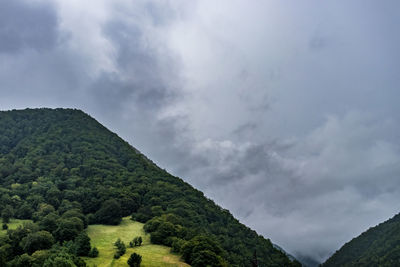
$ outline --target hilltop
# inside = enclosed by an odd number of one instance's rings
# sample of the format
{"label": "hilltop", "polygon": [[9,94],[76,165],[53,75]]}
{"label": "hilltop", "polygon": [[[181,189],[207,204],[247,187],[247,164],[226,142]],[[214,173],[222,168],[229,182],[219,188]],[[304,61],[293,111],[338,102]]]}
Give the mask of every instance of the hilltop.
{"label": "hilltop", "polygon": [[193,266],[251,266],[257,259],[259,266],[300,266],[299,262],[290,260],[284,253],[273,247],[272,243],[235,219],[228,210],[223,209],[183,180],[166,172],[132,146],[107,129],[90,116],[80,110],[68,109],[29,109],[0,112],[0,206],[3,219],[10,218],[34,220],[22,227],[8,232],[7,237],[0,240],[0,263],[16,266],[23,264],[51,266],[60,261],[66,262],[72,266],[86,266],[81,256],[91,255],[92,251],[85,229],[92,224],[119,225],[123,216],[130,216],[134,220],[145,224],[144,229],[150,236],[151,243],[168,246],[187,263]]}

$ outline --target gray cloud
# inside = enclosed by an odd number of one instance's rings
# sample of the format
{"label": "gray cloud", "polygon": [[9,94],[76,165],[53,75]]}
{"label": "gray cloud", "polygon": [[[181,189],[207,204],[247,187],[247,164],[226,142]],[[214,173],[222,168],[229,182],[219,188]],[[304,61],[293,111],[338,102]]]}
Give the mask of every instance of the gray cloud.
{"label": "gray cloud", "polygon": [[[174,72],[174,63],[171,61],[168,73],[162,72],[158,59],[157,51],[150,47],[146,46],[144,34],[138,25],[126,25],[123,21],[115,22],[113,21],[104,26],[105,36],[112,44],[116,49],[116,65],[118,72],[117,76],[120,80],[108,85],[107,81],[101,80],[93,86],[98,94],[102,87],[100,84],[105,85],[105,91],[111,93],[117,93],[116,101],[133,100],[135,104],[144,109],[157,110],[163,107],[165,102],[170,102],[174,97],[175,92],[168,88],[168,84],[163,80],[163,76],[168,76],[172,78],[176,76],[176,72]],[[111,76],[106,74],[100,80]],[[106,94],[105,100],[110,99]],[[119,103],[115,103],[116,108]]]}
{"label": "gray cloud", "polygon": [[40,4],[41,3],[33,3],[26,1],[18,0],[16,1],[1,1],[0,6],[0,53],[15,53],[23,49],[27,49],[44,50],[53,47],[57,41],[57,28],[58,22],[52,6]]}
{"label": "gray cloud", "polygon": [[377,4],[373,1],[335,2],[312,1],[306,6],[302,3],[285,4],[281,1],[268,1],[249,4],[244,1],[136,1],[132,2],[90,1],[76,5],[71,1],[59,1],[50,4],[46,1],[3,1],[0,5],[0,109],[48,106],[78,107],[88,112],[163,167],[199,188],[245,223],[295,255],[322,261],[347,241],[369,227],[388,218],[399,211],[397,198],[400,190],[398,179],[400,160],[398,91],[400,62],[397,50],[400,44],[396,28],[399,23],[398,2],[392,1]]}
{"label": "gray cloud", "polygon": [[360,113],[353,112],[342,118],[332,117],[302,140],[279,144],[275,143],[238,145],[227,141],[217,142],[207,141],[199,147],[197,153],[208,156],[208,161],[194,177],[198,186],[206,188],[206,192],[229,209],[245,223],[252,226],[299,256],[311,257],[320,262],[353,236],[359,234],[370,226],[386,219],[388,215],[396,214],[400,206],[395,204],[400,188],[398,177],[400,169],[400,146],[391,134],[398,131],[398,124],[393,121],[380,121]]}
{"label": "gray cloud", "polygon": [[[91,102],[92,112],[100,115],[100,119],[106,123],[112,128],[116,129],[142,151],[148,154],[157,155],[157,158],[167,157],[172,148],[164,147],[166,143],[173,145],[180,127],[178,122],[183,116],[170,116],[162,117],[163,111],[179,99],[179,85],[177,63],[167,48],[149,40],[153,34],[151,29],[143,29],[149,24],[158,27],[159,23],[154,23],[153,12],[149,22],[144,23],[129,18],[139,11],[133,9],[132,14],[125,10],[124,16],[114,17],[102,25],[102,32],[104,36],[110,43],[114,50],[114,63],[115,71],[101,73],[93,83],[88,93],[89,96],[94,96]],[[164,9],[163,21],[174,15],[170,10]],[[145,13],[154,8],[146,4],[139,9]],[[115,120],[116,115],[121,120]],[[160,10],[155,13],[160,15]]]}

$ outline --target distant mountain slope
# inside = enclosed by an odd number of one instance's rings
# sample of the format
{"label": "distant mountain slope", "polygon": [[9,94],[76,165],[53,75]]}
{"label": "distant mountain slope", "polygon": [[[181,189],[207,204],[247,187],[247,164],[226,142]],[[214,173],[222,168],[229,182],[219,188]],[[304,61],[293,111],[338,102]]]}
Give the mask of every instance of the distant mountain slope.
{"label": "distant mountain slope", "polygon": [[337,251],[321,266],[325,267],[336,266],[400,266],[400,215],[398,214],[392,218],[368,230],[344,245],[341,249]]}
{"label": "distant mountain slope", "polygon": [[[85,239],[78,234],[90,223],[118,224],[123,216],[132,215],[133,219],[145,223],[145,230],[150,233],[152,243],[170,246],[183,257],[185,261],[193,266],[253,266],[255,250],[259,266],[300,266],[298,262],[292,261],[283,253],[272,246],[271,242],[239,222],[227,211],[218,206],[193,187],[156,166],[152,161],[82,111],[70,109],[29,109],[0,112],[0,207],[2,214],[10,214],[19,219],[33,219],[38,225],[9,234],[9,240],[0,240],[0,261],[7,262],[12,265],[19,261],[46,261],[46,256],[37,259],[35,253],[31,255],[37,248],[24,246],[31,230],[35,233],[34,237],[47,238],[46,248],[55,242],[66,245],[65,241],[74,242],[66,248],[55,246],[49,253],[47,261],[51,262],[70,253],[81,255],[79,251],[71,249],[77,241]],[[74,261],[76,265],[83,264],[72,255],[69,261]]]}

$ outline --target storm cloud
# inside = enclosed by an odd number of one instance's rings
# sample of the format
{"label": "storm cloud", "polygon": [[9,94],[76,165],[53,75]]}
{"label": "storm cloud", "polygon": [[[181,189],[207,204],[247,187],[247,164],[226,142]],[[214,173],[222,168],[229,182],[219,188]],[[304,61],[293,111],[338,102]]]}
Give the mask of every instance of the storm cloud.
{"label": "storm cloud", "polygon": [[15,53],[23,49],[44,50],[50,48],[55,44],[57,34],[56,30],[57,24],[57,18],[52,7],[50,6],[38,6],[29,2],[13,1],[2,1],[0,4],[1,9],[0,10],[0,53]]}
{"label": "storm cloud", "polygon": [[398,33],[400,3],[396,1],[311,1],[304,3],[277,0],[252,2],[240,1],[125,1],[87,1],[8,0],[0,2],[0,106],[1,110],[32,107],[72,107],[84,110],[121,136],[162,167],[195,186],[223,207],[228,209],[240,220],[296,256],[322,261],[354,236],[399,212],[398,198],[400,191],[400,108],[398,104],[400,79],[400,37]]}

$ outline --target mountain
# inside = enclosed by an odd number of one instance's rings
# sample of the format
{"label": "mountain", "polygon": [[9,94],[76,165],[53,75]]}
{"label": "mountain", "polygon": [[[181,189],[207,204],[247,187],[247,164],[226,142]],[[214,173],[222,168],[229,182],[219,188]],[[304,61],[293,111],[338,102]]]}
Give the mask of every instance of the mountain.
{"label": "mountain", "polygon": [[199,191],[179,178],[173,176],[157,166],[143,154],[80,110],[68,109],[26,109],[0,112],[0,205],[3,222],[7,222],[10,217],[34,221],[14,230],[8,231],[7,236],[0,237],[0,265],[21,266],[86,266],[79,256],[96,255],[90,248],[89,239],[84,230],[88,224],[102,224],[119,225],[123,216],[131,216],[133,220],[145,223],[144,230],[151,234],[151,242],[172,247],[172,251],[181,255],[182,259],[193,266],[253,266],[257,260],[259,266],[301,266],[298,262],[290,259],[281,251],[273,247],[272,243],[241,223],[231,215],[229,211],[221,208]]}
{"label": "mountain", "polygon": [[288,258],[293,261],[297,259],[294,257],[294,256],[287,252],[282,248],[278,245],[273,243],[272,242],[273,247],[284,253],[286,255],[287,255]]}
{"label": "mountain", "polygon": [[322,265],[323,267],[338,266],[400,266],[400,213],[392,218],[376,226],[371,228],[344,245],[337,251]]}

